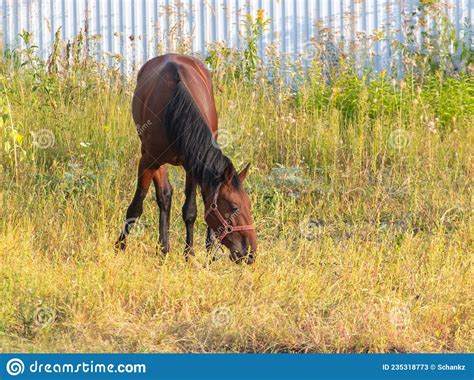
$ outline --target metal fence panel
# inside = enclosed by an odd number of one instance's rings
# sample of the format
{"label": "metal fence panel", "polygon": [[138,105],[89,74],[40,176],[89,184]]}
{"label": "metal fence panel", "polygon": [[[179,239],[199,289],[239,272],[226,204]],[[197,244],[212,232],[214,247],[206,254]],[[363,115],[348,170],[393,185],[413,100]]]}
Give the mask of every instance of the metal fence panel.
{"label": "metal fence panel", "polygon": [[[410,18],[420,4],[418,0],[212,0],[0,0],[1,41],[4,47],[23,46],[18,34],[23,30],[31,31],[41,54],[45,57],[50,48],[58,27],[63,40],[70,40],[87,27],[89,36],[95,36],[93,48],[97,55],[111,61],[113,56],[120,55],[124,60],[122,64],[123,70],[133,70],[149,58],[165,52],[179,51],[185,44],[191,51],[205,54],[210,44],[223,41],[228,46],[238,48],[242,46],[244,35],[243,22],[248,14],[255,16],[258,9],[263,9],[270,23],[258,42],[262,56],[266,48],[273,46],[288,60],[297,60],[306,54],[323,33],[330,32],[339,45],[349,50],[360,37],[380,34],[383,38],[370,40],[370,45],[360,46],[356,55],[359,62],[370,58],[370,62],[378,70],[389,67],[389,61],[393,58],[392,41],[403,39],[402,25],[410,22]],[[472,44],[473,0],[442,0],[445,11],[457,34]]]}

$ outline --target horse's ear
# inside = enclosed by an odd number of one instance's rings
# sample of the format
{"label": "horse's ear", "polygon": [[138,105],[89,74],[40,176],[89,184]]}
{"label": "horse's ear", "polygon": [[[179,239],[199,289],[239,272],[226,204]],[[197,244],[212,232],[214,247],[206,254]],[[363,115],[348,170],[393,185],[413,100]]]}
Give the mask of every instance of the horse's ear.
{"label": "horse's ear", "polygon": [[240,181],[243,182],[245,179],[247,175],[249,167],[250,167],[250,163],[248,163],[245,167],[239,174]]}
{"label": "horse's ear", "polygon": [[231,166],[229,166],[226,170],[224,174],[224,178],[225,178],[224,182],[225,186],[227,186],[231,184],[233,178],[236,173],[235,169]]}

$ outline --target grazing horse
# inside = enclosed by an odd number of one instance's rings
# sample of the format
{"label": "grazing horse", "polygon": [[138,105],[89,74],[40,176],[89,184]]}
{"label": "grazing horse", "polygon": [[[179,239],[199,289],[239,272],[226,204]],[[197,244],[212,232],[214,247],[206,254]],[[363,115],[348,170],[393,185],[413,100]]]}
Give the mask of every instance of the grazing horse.
{"label": "grazing horse", "polygon": [[125,249],[127,235],[143,211],[143,202],[152,180],[155,186],[157,201],[160,210],[159,221],[159,235],[162,251],[166,254],[169,250],[169,231],[171,202],[173,191],[167,175],[166,164],[184,167],[186,172],[185,195],[186,199],[182,208],[182,215],[186,229],[186,241],[185,256],[193,255],[193,231],[197,214],[196,205],[196,189],[199,184],[205,207],[205,220],[208,226],[206,241],[208,251],[216,239],[230,250],[230,258],[235,263],[245,262],[249,264],[254,262],[256,251],[256,235],[250,210],[251,206],[250,200],[242,185],[248,171],[249,164],[238,174],[231,161],[221,150],[215,142],[217,137],[218,123],[210,73],[201,61],[191,56],[172,54],[166,54],[149,60],[139,71],[132,104],[132,113],[141,142],[141,156],[138,169],[137,189],[127,211],[124,226],[116,243],[116,248]]}

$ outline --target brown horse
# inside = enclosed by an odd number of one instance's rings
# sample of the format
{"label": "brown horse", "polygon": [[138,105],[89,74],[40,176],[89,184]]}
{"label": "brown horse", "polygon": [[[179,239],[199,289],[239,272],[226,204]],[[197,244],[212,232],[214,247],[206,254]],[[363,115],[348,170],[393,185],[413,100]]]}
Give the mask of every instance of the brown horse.
{"label": "brown horse", "polygon": [[256,248],[256,235],[250,210],[251,206],[249,198],[242,185],[248,171],[249,164],[238,174],[230,159],[226,157],[216,143],[218,123],[212,87],[211,76],[204,64],[194,57],[174,54],[167,54],[149,60],[138,73],[137,82],[132,104],[132,113],[141,142],[141,157],[138,169],[137,189],[126,214],[126,221],[116,244],[116,248],[125,249],[127,235],[143,211],[143,202],[152,180],[155,186],[157,201],[160,211],[160,222],[159,229],[160,243],[165,254],[169,251],[169,231],[171,200],[173,191],[167,176],[166,164],[183,166],[186,172],[185,195],[186,199],[182,209],[182,215],[186,228],[186,241],[185,256],[193,255],[193,231],[197,213],[196,206],[196,187],[200,186],[205,208],[205,219],[208,226],[206,246],[209,250],[215,238],[229,249],[231,260],[238,263],[244,261],[250,264],[255,260]]}

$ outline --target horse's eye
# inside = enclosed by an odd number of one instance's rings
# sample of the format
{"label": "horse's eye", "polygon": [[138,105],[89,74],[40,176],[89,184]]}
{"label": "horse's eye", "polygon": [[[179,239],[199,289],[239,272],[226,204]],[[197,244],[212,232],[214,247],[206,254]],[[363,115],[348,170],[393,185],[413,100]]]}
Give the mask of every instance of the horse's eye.
{"label": "horse's eye", "polygon": [[234,213],[239,212],[239,208],[237,206],[233,206],[232,208],[232,212]]}

